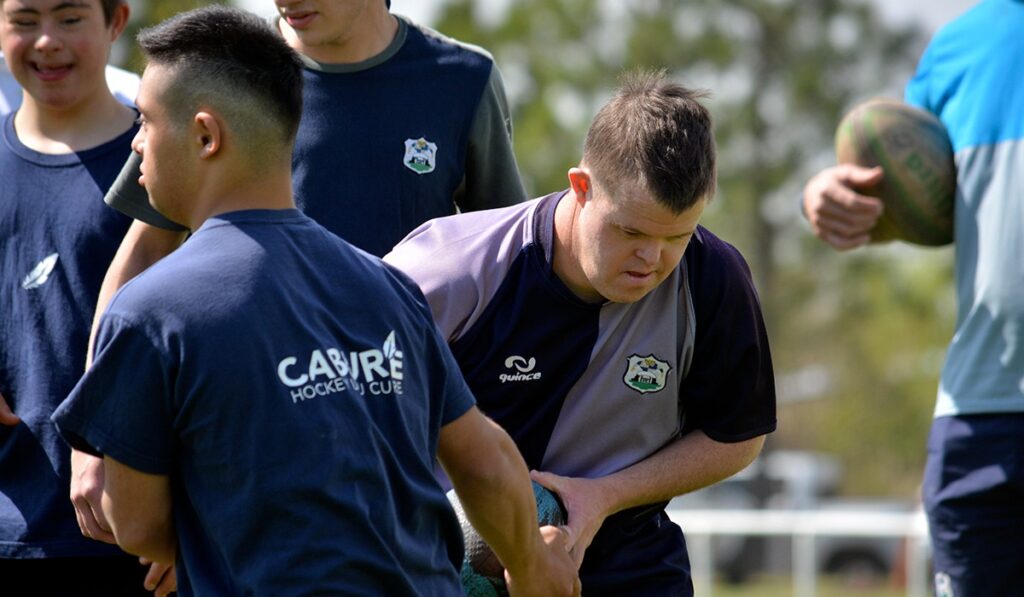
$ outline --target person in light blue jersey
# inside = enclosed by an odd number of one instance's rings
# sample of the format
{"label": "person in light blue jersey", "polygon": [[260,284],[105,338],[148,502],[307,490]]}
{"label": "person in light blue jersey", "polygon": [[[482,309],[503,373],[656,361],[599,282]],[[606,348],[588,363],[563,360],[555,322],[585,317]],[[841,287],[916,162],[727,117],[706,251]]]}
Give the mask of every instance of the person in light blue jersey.
{"label": "person in light blue jersey", "polygon": [[53,417],[62,436],[78,449],[103,458],[105,472],[101,504],[118,544],[128,551],[176,567],[180,595],[455,595],[461,593],[462,534],[453,510],[432,472],[436,457],[447,470],[468,516],[502,562],[513,595],[567,595],[578,593],[578,582],[562,529],[539,526],[528,470],[507,435],[480,413],[417,288],[406,277],[333,234],[296,209],[291,188],[291,154],[302,108],[302,67],[298,57],[264,20],[240,10],[216,5],[177,15],[138,36],[147,61],[137,102],[143,126],[132,144],[141,157],[142,180],[156,209],[193,232],[183,246],[123,286],[100,319],[92,365]]}
{"label": "person in light blue jersey", "polygon": [[[934,548],[936,593],[940,595],[1016,595],[1024,584],[1024,462],[1024,259],[1024,94],[1024,3],[1018,0],[984,0],[937,32],[926,49],[904,94],[907,103],[934,113],[949,130],[957,171],[954,236],[958,317],[941,374],[922,491]],[[856,189],[877,182],[883,171],[843,165],[823,171],[806,184],[803,205],[815,234],[839,250],[863,245],[882,207],[876,199],[859,194]]]}

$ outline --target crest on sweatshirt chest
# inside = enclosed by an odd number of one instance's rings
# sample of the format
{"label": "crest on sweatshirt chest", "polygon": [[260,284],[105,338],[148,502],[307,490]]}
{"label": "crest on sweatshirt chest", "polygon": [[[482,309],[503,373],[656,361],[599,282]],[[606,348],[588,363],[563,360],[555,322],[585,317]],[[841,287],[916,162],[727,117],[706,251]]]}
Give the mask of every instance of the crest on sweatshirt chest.
{"label": "crest on sweatshirt chest", "polygon": [[664,389],[671,366],[667,361],[660,360],[652,354],[645,356],[634,354],[627,357],[627,365],[623,380],[626,386],[642,394],[658,392]]}
{"label": "crest on sweatshirt chest", "polygon": [[416,173],[422,175],[430,173],[434,171],[436,167],[436,160],[438,147],[436,143],[430,141],[422,137],[415,139],[406,139],[404,143],[405,147],[405,151],[403,162],[406,167]]}

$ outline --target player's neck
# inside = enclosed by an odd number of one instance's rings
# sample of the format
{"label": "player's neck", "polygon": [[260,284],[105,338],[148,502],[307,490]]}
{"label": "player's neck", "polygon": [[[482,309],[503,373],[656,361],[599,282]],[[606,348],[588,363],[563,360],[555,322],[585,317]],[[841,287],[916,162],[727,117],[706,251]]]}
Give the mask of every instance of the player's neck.
{"label": "player's neck", "polygon": [[325,64],[356,64],[370,59],[384,52],[395,38],[399,27],[397,18],[388,12],[381,2],[381,9],[368,8],[373,13],[367,14],[358,24],[353,26],[350,34],[341,34],[333,39],[327,39],[310,44],[304,43],[284,19],[278,21],[278,26],[287,43],[296,51],[318,62]]}
{"label": "player's neck", "polygon": [[104,86],[101,91],[70,106],[54,107],[37,102],[32,96],[24,93],[23,102],[14,119],[15,130],[21,143],[38,152],[49,154],[65,154],[89,149],[110,141],[130,128],[136,117],[135,112],[117,101]]}
{"label": "player's neck", "polygon": [[197,194],[197,200],[186,225],[192,230],[199,228],[207,219],[226,213],[243,210],[278,210],[294,208],[290,164],[285,164],[275,168],[267,168],[258,176],[251,176],[255,169],[249,168],[242,168],[235,172],[226,169],[211,178]]}
{"label": "player's neck", "polygon": [[579,203],[575,195],[571,189],[561,197],[555,211],[552,250],[552,269],[565,286],[575,295],[583,301],[595,303],[605,301],[588,281],[583,269],[580,264],[579,257],[573,245],[574,233],[577,220]]}

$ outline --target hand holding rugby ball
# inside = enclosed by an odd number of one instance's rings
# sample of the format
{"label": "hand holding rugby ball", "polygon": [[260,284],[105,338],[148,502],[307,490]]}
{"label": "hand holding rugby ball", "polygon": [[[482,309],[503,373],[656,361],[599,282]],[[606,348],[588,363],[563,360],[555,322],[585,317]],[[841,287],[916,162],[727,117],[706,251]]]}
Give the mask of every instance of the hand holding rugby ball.
{"label": "hand holding rugby ball", "polygon": [[[461,573],[461,577],[466,596],[473,597],[486,597],[507,595],[503,566],[490,548],[469,522],[455,492],[451,489],[447,496],[454,509],[463,532],[465,552]],[[532,481],[538,516],[538,526],[552,525],[557,526],[565,524],[567,515],[563,505],[556,495],[536,482]]]}
{"label": "hand holding rugby ball", "polygon": [[895,239],[926,246],[940,246],[953,242],[953,217],[956,175],[952,146],[944,126],[934,115],[895,100],[876,98],[857,105],[841,120],[836,133],[836,154],[839,163],[850,163],[865,167],[882,166],[885,175],[876,186],[856,189],[862,193],[880,198],[884,205],[884,212],[870,233],[872,242],[882,242]]}

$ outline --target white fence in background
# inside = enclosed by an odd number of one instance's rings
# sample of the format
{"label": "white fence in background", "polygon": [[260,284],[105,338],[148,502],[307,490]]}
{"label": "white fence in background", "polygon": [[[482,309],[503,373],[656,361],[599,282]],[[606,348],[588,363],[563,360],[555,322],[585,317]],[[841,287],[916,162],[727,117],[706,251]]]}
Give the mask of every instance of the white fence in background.
{"label": "white fence in background", "polygon": [[729,536],[788,536],[792,538],[794,597],[815,597],[817,584],[816,540],[820,537],[884,537],[905,539],[907,588],[907,597],[926,597],[929,585],[929,553],[927,524],[923,512],[904,513],[890,512],[875,513],[854,511],[776,510],[704,510],[669,508],[666,512],[674,522],[682,527],[687,538],[696,595],[700,597],[712,597],[714,566],[711,538],[716,535]]}

